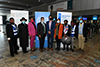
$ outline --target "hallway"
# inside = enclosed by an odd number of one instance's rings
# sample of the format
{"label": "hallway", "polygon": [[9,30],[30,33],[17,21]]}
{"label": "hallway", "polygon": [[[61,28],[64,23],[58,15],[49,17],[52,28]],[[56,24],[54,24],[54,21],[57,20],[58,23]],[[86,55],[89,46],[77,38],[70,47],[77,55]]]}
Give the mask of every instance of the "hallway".
{"label": "hallway", "polygon": [[[14,56],[16,57],[11,57],[9,52],[9,48],[8,45],[9,45],[7,40],[6,35],[5,35],[2,33],[0,33],[0,67],[100,67],[100,64],[95,62],[94,60],[96,60],[94,59],[100,60],[100,50],[99,52],[100,46],[100,34],[96,34],[91,40],[90,38],[86,44],[85,42],[85,52],[77,51],[75,48],[75,52],[70,52],[72,51],[67,52],[66,50],[64,51],[62,50],[58,51],[54,50],[52,53],[52,51],[48,51],[40,52],[38,49],[34,52],[29,51],[28,53],[24,54],[21,52],[17,53],[19,54]],[[37,57],[36,59],[31,59],[30,57],[34,55],[38,56]],[[78,42],[79,41],[75,40],[75,46],[77,47]]]}

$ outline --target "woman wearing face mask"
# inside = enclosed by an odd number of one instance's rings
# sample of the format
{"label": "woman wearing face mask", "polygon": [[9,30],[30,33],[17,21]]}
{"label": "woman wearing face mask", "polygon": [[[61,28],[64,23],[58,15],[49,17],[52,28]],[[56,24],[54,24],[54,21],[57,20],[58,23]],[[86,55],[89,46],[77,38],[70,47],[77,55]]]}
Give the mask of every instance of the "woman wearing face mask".
{"label": "woman wearing face mask", "polygon": [[31,18],[29,24],[28,23],[28,28],[30,39],[30,46],[32,51],[36,50],[34,48],[34,41],[37,33],[36,32],[36,26],[34,21],[33,18]]}
{"label": "woman wearing face mask", "polygon": [[40,21],[37,25],[37,31],[39,39],[40,45],[40,51],[42,52],[44,48],[45,51],[44,44],[46,33],[46,24],[44,22],[44,17],[41,17],[41,23]]}
{"label": "woman wearing face mask", "polygon": [[[64,20],[63,32],[63,36],[66,38],[68,37],[66,36],[71,36],[71,31],[70,33],[71,29],[71,27],[72,26],[68,25],[68,21],[66,20]],[[63,50],[65,50],[65,44],[63,44],[63,48],[64,46]],[[69,50],[68,46],[70,46],[66,44],[67,46],[67,52]]]}
{"label": "woman wearing face mask", "polygon": [[20,46],[22,47],[23,53],[27,53],[29,51],[26,50],[28,46],[28,25],[26,23],[27,20],[23,17],[20,21],[21,21],[21,24],[18,25],[18,30],[20,42]]}
{"label": "woman wearing face mask", "polygon": [[60,19],[57,19],[57,22],[55,26],[56,27],[54,31],[54,38],[55,38],[57,43],[57,47],[56,50],[60,50],[60,41],[62,38],[63,25],[61,24]]}

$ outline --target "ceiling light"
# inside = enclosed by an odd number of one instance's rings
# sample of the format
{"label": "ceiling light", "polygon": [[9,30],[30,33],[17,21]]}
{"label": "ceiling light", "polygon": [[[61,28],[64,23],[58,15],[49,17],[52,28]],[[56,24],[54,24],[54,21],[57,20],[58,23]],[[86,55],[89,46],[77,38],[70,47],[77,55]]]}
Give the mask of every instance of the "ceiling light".
{"label": "ceiling light", "polygon": [[10,3],[10,1],[7,2]]}
{"label": "ceiling light", "polygon": [[40,0],[37,1],[40,2]]}
{"label": "ceiling light", "polygon": [[28,6],[28,5],[29,4],[25,5]]}

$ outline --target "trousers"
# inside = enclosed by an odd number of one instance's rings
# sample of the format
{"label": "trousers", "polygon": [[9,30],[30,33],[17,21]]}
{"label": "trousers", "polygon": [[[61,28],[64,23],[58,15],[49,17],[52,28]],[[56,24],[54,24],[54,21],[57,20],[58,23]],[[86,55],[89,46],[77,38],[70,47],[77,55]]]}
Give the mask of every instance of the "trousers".
{"label": "trousers", "polygon": [[85,38],[83,37],[84,36],[79,34],[78,36],[79,42],[79,48],[84,49],[84,42]]}
{"label": "trousers", "polygon": [[30,44],[31,50],[34,46],[34,44],[35,36],[32,36],[30,39]]}

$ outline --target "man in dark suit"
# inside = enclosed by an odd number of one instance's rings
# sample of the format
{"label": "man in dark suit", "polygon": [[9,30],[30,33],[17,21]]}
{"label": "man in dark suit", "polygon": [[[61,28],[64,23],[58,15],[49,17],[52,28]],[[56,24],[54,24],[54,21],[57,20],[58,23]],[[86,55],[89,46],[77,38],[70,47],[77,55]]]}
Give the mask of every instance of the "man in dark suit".
{"label": "man in dark suit", "polygon": [[51,21],[53,20],[51,14],[49,17],[49,22],[48,20],[46,24],[46,28],[47,32],[46,30],[48,41],[48,48],[47,50],[48,52],[51,44],[51,49],[53,52],[53,44],[54,32],[55,26],[55,22]]}
{"label": "man in dark suit", "polygon": [[40,51],[42,52],[44,47],[44,43],[46,34],[46,24],[44,22],[44,17],[41,17],[41,23],[40,21],[37,25],[37,31],[40,43]]}
{"label": "man in dark suit", "polygon": [[18,35],[17,28],[16,24],[14,22],[14,18],[10,18],[10,22],[11,23],[7,24],[6,29],[7,36],[9,43],[10,53],[12,57],[14,57],[14,53],[17,54],[18,54],[17,51],[17,46],[18,48],[17,43],[17,39]]}

